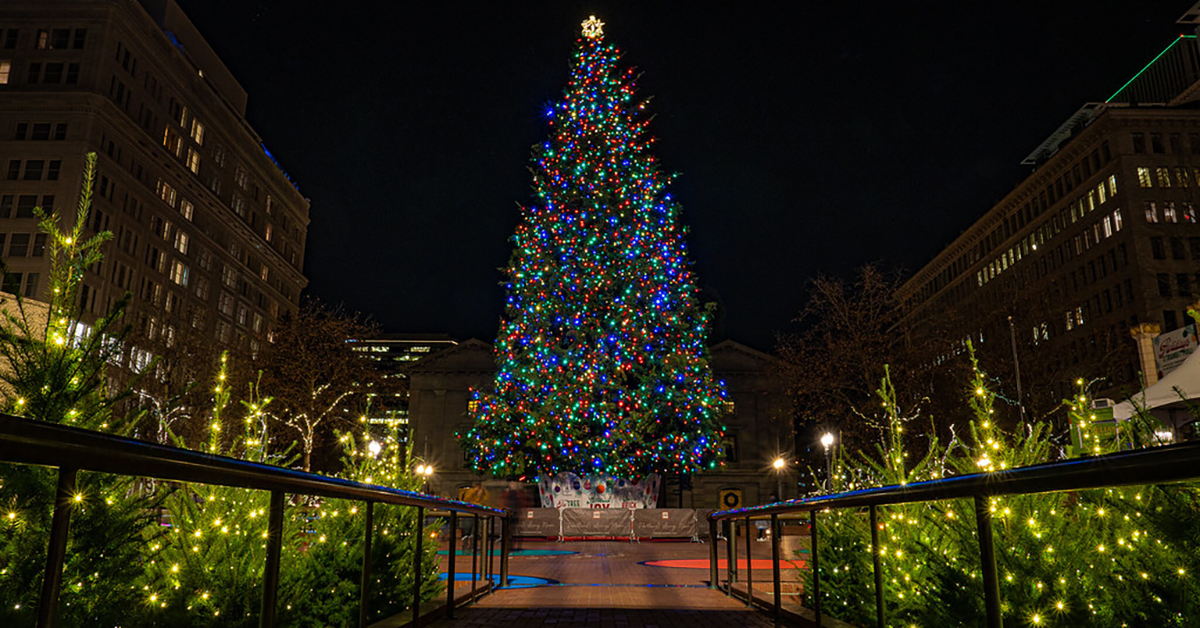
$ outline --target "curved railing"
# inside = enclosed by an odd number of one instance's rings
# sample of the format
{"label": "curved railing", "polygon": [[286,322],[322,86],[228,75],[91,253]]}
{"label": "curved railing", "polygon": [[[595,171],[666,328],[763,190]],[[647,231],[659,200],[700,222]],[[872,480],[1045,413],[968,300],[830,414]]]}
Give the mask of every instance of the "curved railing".
{"label": "curved railing", "polygon": [[[417,507],[417,538],[422,538],[426,508],[450,513],[450,530],[456,530],[459,514],[485,518],[492,531],[487,534],[486,548],[485,575],[492,574],[492,543],[495,521],[500,520],[500,582],[507,581],[511,517],[508,511],[462,501],[352,481],[172,447],[75,428],[0,414],[0,462],[58,467],[58,484],[37,623],[40,628],[52,627],[56,614],[77,473],[81,470],[137,477],[271,491],[266,562],[260,619],[261,627],[275,626],[285,494],[292,494],[365,501],[364,551],[360,595],[360,626],[366,626],[371,566],[370,559],[374,503]],[[421,552],[413,552],[414,594],[412,617],[420,618]],[[450,552],[448,569],[447,612],[453,616],[454,603],[455,551]]]}
{"label": "curved railing", "polygon": [[[811,567],[813,575],[812,608],[819,626],[821,617],[820,580],[818,576],[818,511],[867,507],[869,511],[874,570],[877,626],[885,625],[876,507],[916,502],[974,498],[983,579],[987,627],[1001,628],[1001,605],[993,544],[992,515],[986,499],[993,496],[1040,493],[1186,481],[1200,478],[1200,442],[1188,442],[1160,447],[1082,458],[999,471],[959,476],[904,485],[874,488],[805,498],[761,506],[714,512],[709,515],[711,587],[719,587],[717,528],[718,521],[744,521],[748,532],[752,519],[770,518],[774,573],[773,611],[778,618],[781,612],[779,552],[779,516],[788,514],[809,513],[811,539]],[[730,593],[737,578],[735,533],[727,538],[726,592]],[[747,562],[747,599],[753,601],[751,571]],[[747,531],[747,557],[750,550],[750,535]]]}

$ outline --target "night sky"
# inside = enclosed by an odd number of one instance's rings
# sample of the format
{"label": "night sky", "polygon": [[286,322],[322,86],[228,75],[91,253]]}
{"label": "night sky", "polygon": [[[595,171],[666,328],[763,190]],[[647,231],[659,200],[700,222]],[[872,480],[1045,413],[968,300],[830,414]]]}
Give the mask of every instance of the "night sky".
{"label": "night sky", "polygon": [[721,3],[716,11],[702,10],[703,3],[536,1],[502,3],[269,0],[178,0],[249,94],[248,119],[312,204],[305,271],[311,281],[307,294],[370,316],[388,332],[438,332],[493,341],[503,306],[502,274],[521,203],[530,201],[529,148],[547,137],[546,106],[562,94],[581,21],[594,14],[606,23],[605,34],[642,73],[640,94],[652,97],[657,153],[667,169],[681,173],[671,192],[681,202],[698,283],[725,308],[724,334],[764,351],[773,348],[776,331],[792,328],[809,280],[819,274],[848,275],[865,262],[879,262],[889,269],[918,270],[1029,173],[1019,162],[1082,104],[1107,98],[1186,28],[1173,23],[1192,1],[831,2]]}

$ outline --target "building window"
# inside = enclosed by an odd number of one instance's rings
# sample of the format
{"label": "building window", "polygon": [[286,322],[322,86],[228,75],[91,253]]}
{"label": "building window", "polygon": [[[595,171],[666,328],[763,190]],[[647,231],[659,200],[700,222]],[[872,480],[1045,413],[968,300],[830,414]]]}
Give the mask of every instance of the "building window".
{"label": "building window", "polygon": [[[28,256],[30,240],[30,234],[26,233],[15,233],[11,236],[8,257],[24,257]],[[9,291],[15,294],[17,291]]]}
{"label": "building window", "polygon": [[235,288],[237,284],[237,273],[228,265],[224,265],[222,271],[222,283],[228,287]]}
{"label": "building window", "polygon": [[246,189],[248,182],[248,173],[240,166],[235,169],[235,183],[239,188]]}
{"label": "building window", "polygon": [[22,284],[23,274],[11,271],[4,273],[3,282],[0,286],[0,289],[7,293],[14,294],[20,294],[20,289]]}
{"label": "building window", "polygon": [[185,287],[188,285],[189,273],[188,267],[176,259],[172,263],[170,277],[172,281],[178,285]]}
{"label": "building window", "polygon": [[1152,258],[1158,260],[1162,260],[1166,259],[1164,241],[1162,237],[1154,237],[1150,238],[1152,254]]}
{"label": "building window", "polygon": [[1150,133],[1150,148],[1152,153],[1161,154],[1165,152],[1163,147],[1162,134],[1160,133]]}
{"label": "building window", "polygon": [[1190,180],[1188,168],[1176,168],[1175,170],[1176,180],[1179,187],[1183,187],[1185,188],[1190,186]]}
{"label": "building window", "polygon": [[234,301],[232,296],[228,293],[222,292],[219,297],[219,301],[218,308],[220,312],[226,315],[232,315],[234,306]]}
{"label": "building window", "polygon": [[1108,182],[1109,188],[1109,192],[1110,196],[1115,197],[1117,194],[1117,185],[1116,178],[1115,174],[1109,176]]}
{"label": "building window", "polygon": [[722,440],[720,446],[724,454],[725,462],[735,463],[738,462],[738,455],[737,436],[733,434],[726,434]]}
{"label": "building window", "polygon": [[1175,311],[1165,310],[1163,312],[1164,324],[1163,331],[1174,330],[1178,327],[1176,315]]}
{"label": "building window", "polygon": [[23,179],[29,181],[39,181],[43,178],[43,174],[45,167],[45,160],[27,160],[25,163],[25,167]]}
{"label": "building window", "polygon": [[1186,259],[1186,253],[1183,239],[1179,237],[1173,237],[1169,240],[1171,251],[1172,259],[1177,260],[1182,260]]}
{"label": "building window", "polygon": [[1107,187],[1105,182],[1101,182],[1097,188],[1098,202],[1102,204],[1107,201]]}
{"label": "building window", "polygon": [[1133,152],[1141,154],[1146,152],[1145,137],[1143,133],[1137,132],[1139,133],[1132,133],[1131,138],[1132,136]]}
{"label": "building window", "polygon": [[0,60],[0,84],[7,84],[10,82],[11,70],[11,60]]}
{"label": "building window", "polygon": [[1173,201],[1168,201],[1164,203],[1163,214],[1164,223],[1178,223],[1175,202]]}
{"label": "building window", "polygon": [[1169,174],[1169,169],[1164,167],[1160,167],[1155,169],[1157,183],[1159,187],[1167,188],[1171,187],[1171,182]]}
{"label": "building window", "polygon": [[173,187],[161,179],[158,179],[156,195],[173,208],[176,204],[177,194]]}
{"label": "building window", "polygon": [[1140,187],[1144,188],[1148,188],[1152,187],[1152,182],[1149,168],[1145,167],[1137,167],[1137,175]]}
{"label": "building window", "polygon": [[197,281],[195,293],[197,298],[203,301],[206,301],[208,296],[208,282],[206,278],[202,276],[199,276]]}
{"label": "building window", "polygon": [[1144,204],[1144,210],[1146,222],[1151,223],[1157,223],[1159,222],[1156,204],[1154,201],[1146,201]]}
{"label": "building window", "polygon": [[187,166],[194,174],[198,174],[200,169],[200,156],[199,152],[192,148],[188,148]]}
{"label": "building window", "polygon": [[182,230],[178,230],[175,235],[174,244],[174,248],[181,254],[186,255],[188,251],[189,239],[188,234]]}
{"label": "building window", "polygon": [[196,144],[202,146],[204,138],[204,125],[197,119],[193,119],[191,127],[191,137]]}
{"label": "building window", "polygon": [[179,206],[179,211],[184,217],[186,219],[190,221],[193,219],[194,209],[194,205],[189,201],[185,200],[181,200]]}
{"label": "building window", "polygon": [[235,194],[232,200],[232,207],[236,214],[240,217],[244,218],[246,213],[245,206],[245,201],[239,196]]}
{"label": "building window", "polygon": [[1183,222],[1195,224],[1197,222],[1196,217],[1196,209],[1194,204],[1190,201],[1182,201],[1182,207],[1183,207],[1181,220]]}
{"label": "building window", "polygon": [[1122,230],[1123,224],[1123,219],[1121,210],[1119,208],[1114,211],[1113,216],[1114,229],[1118,232]]}

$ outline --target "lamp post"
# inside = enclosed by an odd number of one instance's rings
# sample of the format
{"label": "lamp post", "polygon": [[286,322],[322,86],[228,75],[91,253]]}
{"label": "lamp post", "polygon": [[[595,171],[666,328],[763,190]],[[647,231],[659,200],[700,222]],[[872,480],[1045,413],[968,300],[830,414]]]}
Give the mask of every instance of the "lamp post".
{"label": "lamp post", "polygon": [[429,478],[434,472],[434,468],[432,465],[420,464],[415,468],[415,473],[424,478],[422,492],[428,494],[429,490]]}
{"label": "lamp post", "polygon": [[827,432],[822,435],[820,442],[824,447],[827,466],[826,487],[826,491],[832,491],[832,448],[835,438],[832,432]]}
{"label": "lamp post", "polygon": [[776,471],[777,477],[777,490],[776,495],[778,500],[784,500],[783,489],[783,473],[786,467],[786,462],[782,457],[778,457],[773,461],[773,466]]}

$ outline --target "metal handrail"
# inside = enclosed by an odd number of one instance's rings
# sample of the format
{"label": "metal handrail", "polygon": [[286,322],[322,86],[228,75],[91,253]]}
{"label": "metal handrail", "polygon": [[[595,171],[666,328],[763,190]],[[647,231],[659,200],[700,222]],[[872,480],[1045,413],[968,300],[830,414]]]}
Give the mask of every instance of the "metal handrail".
{"label": "metal handrail", "polygon": [[[869,509],[874,559],[877,626],[885,626],[882,583],[877,533],[877,507],[909,503],[974,498],[980,549],[988,628],[1002,627],[1001,610],[992,535],[992,515],[987,499],[994,496],[1053,492],[1188,481],[1200,478],[1200,440],[1159,447],[1094,456],[991,472],[977,473],[909,484],[872,488],[803,498],[759,506],[712,512],[709,516],[710,534],[714,541],[710,556],[711,588],[718,588],[717,527],[718,521],[730,521],[731,527],[744,520],[748,536],[751,519],[771,518],[775,582],[779,580],[779,515],[808,512],[812,543],[810,558],[813,576],[813,609],[819,626],[821,616],[817,553],[817,516],[819,511],[865,507]],[[736,534],[731,533],[727,539],[727,594],[736,580]],[[780,597],[777,585],[773,612],[780,614]],[[753,603],[752,588],[747,587],[748,605]]]}
{"label": "metal handrail", "polygon": [[[76,428],[0,414],[0,461],[59,468],[58,488],[37,625],[41,628],[54,625],[76,477],[79,470],[156,479],[271,491],[267,560],[260,626],[274,626],[285,493],[354,500],[366,502],[365,548],[360,601],[360,625],[366,626],[373,507],[375,503],[417,507],[417,537],[421,538],[426,507],[450,511],[451,530],[456,529],[459,514],[501,520],[500,580],[506,582],[512,518],[511,511],[421,493],[379,486],[167,446]],[[414,552],[414,618],[419,618],[420,552]],[[455,551],[450,552],[447,612],[453,617],[453,582]],[[492,559],[489,550],[485,567],[490,574]]]}

